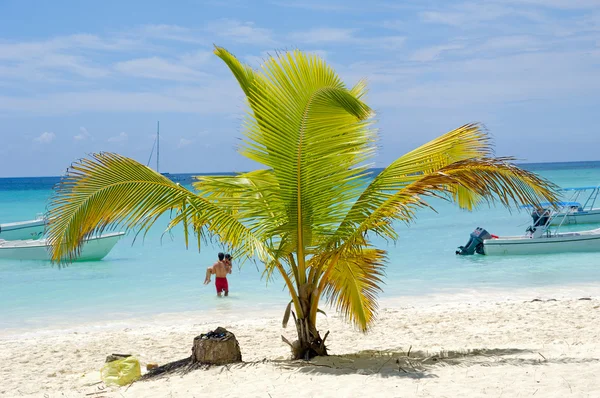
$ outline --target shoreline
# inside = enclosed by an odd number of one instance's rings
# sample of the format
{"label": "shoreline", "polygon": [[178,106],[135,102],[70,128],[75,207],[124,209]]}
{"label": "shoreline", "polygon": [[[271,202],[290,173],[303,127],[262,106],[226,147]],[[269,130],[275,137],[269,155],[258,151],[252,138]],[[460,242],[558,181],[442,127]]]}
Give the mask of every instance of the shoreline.
{"label": "shoreline", "polygon": [[[600,297],[600,282],[596,283],[557,285],[509,289],[497,288],[447,289],[447,291],[430,294],[387,297],[378,299],[379,309],[388,307],[409,308],[427,307],[442,305],[450,307],[470,303],[525,301],[536,299],[546,300],[553,299],[575,299],[593,297]],[[231,308],[233,303],[226,302],[227,298],[222,298],[223,303],[216,302],[218,308],[192,311],[163,312],[152,314],[128,315],[120,317],[101,316],[97,319],[62,321],[41,326],[0,328],[0,339],[7,336],[16,335],[53,333],[58,331],[81,330],[79,331],[104,329],[108,330],[125,326],[151,324],[159,326],[165,323],[188,318],[194,318],[201,319],[216,316],[231,321],[282,316],[287,303],[284,299],[280,304],[270,303],[257,309],[249,309],[245,307],[239,310]],[[324,305],[327,314],[335,314],[335,309]]]}
{"label": "shoreline", "polygon": [[[355,396],[360,390],[374,396],[475,396],[488,395],[589,396],[600,396],[600,385],[596,381],[600,366],[600,303],[599,284],[565,288],[537,289],[528,293],[517,290],[507,297],[506,291],[466,297],[452,296],[421,297],[412,301],[399,298],[381,300],[378,318],[367,335],[357,331],[334,312],[327,311],[328,317],[319,315],[318,330],[331,332],[327,342],[331,356],[307,362],[289,360],[289,347],[281,342],[281,334],[292,340],[295,334],[293,328],[281,329],[283,310],[240,314],[216,319],[213,313],[180,313],[101,324],[84,324],[68,328],[38,330],[21,333],[0,334],[0,361],[6,365],[0,371],[0,396],[45,396],[52,397],[65,396],[144,397],[235,396]],[[98,374],[106,356],[115,352],[132,353],[144,365],[149,362],[166,363],[189,356],[194,336],[222,326],[236,334],[245,364],[197,370],[185,375],[173,375],[155,380],[135,383],[128,388],[103,387]]]}

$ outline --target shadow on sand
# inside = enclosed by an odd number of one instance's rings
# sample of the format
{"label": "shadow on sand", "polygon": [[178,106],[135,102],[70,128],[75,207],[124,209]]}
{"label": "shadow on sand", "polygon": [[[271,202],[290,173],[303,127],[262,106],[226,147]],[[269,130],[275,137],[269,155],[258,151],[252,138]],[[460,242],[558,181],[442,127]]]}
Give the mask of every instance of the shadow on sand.
{"label": "shadow on sand", "polygon": [[547,358],[537,351],[524,349],[475,349],[460,351],[442,351],[434,353],[421,351],[405,352],[369,350],[338,356],[318,357],[310,361],[271,361],[284,368],[306,373],[339,375],[360,374],[367,376],[376,375],[383,377],[432,378],[437,377],[434,372],[435,368],[445,366],[492,366],[509,365],[513,366],[534,365],[541,365],[557,363],[580,363],[599,362],[600,359],[592,358],[571,358],[567,357]]}
{"label": "shadow on sand", "polygon": [[330,374],[336,375],[361,374],[366,376],[373,375],[384,377],[429,378],[438,377],[432,372],[434,367],[446,365],[469,365],[480,362],[490,362],[490,358],[494,357],[498,358],[523,354],[531,354],[530,350],[509,349],[493,350],[443,351],[435,353],[420,351],[414,351],[402,352],[386,350],[367,350],[345,355],[324,357],[318,357],[309,362],[303,361],[282,361],[280,366],[290,369],[296,368],[299,372]]}
{"label": "shadow on sand", "polygon": [[[547,358],[536,350],[518,349],[509,349],[473,349],[461,351],[445,351],[435,352],[415,351],[367,350],[345,355],[335,355],[324,357],[316,357],[310,361],[298,360],[266,360],[231,364],[221,366],[221,371],[235,371],[235,369],[257,366],[264,364],[271,364],[285,370],[313,374],[343,375],[356,374],[370,376],[412,378],[417,379],[438,377],[434,372],[436,368],[447,366],[499,366],[506,365],[513,366],[554,364],[559,363],[572,363],[583,364],[593,362],[600,362],[598,358],[573,358],[567,357]],[[196,369],[207,369],[214,366],[198,364],[191,364],[191,357],[165,365],[141,378],[146,380],[171,374],[185,374]]]}

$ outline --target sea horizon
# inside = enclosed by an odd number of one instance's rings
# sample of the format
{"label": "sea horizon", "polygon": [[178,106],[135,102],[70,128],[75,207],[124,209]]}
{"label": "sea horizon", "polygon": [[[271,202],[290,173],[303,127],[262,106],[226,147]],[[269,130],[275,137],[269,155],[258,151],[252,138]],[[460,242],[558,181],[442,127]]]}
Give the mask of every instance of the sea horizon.
{"label": "sea horizon", "polygon": [[[553,167],[563,169],[596,168],[600,168],[600,160],[586,160],[584,161],[538,162],[515,162],[516,165],[530,171],[543,170]],[[168,177],[177,177],[176,182],[191,183],[194,176],[207,176],[230,175],[234,175],[247,172],[252,170],[246,170],[244,171],[199,172],[173,172],[163,171],[162,174]],[[0,177],[0,189],[7,189],[11,180],[43,179],[40,181],[36,181],[36,186],[40,187],[49,185],[53,186],[60,181],[63,176],[59,175],[52,175],[48,176],[19,176],[21,177],[10,176]],[[387,166],[383,167],[374,167],[367,169],[373,177]]]}

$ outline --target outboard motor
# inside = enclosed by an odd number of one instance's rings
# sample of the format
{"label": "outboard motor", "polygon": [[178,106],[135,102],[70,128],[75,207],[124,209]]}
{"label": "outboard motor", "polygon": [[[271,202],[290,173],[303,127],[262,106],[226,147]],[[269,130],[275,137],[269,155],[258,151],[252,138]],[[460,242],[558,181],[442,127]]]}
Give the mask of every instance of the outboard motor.
{"label": "outboard motor", "polygon": [[458,255],[473,255],[475,252],[479,254],[484,254],[483,241],[486,239],[491,239],[492,235],[482,228],[478,227],[470,234],[469,240],[465,246],[459,246],[458,250],[455,253]]}

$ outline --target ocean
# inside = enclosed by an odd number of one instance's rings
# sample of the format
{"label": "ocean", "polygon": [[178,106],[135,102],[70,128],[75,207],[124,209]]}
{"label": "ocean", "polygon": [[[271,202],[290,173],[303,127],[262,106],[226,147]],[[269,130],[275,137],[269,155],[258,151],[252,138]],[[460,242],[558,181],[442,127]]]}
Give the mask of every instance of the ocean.
{"label": "ocean", "polygon": [[[143,240],[139,238],[134,243],[132,233],[121,240],[103,261],[75,263],[62,269],[45,262],[0,260],[0,329],[35,328],[92,321],[115,320],[156,314],[217,309],[222,312],[257,311],[279,308],[283,312],[288,300],[282,281],[276,278],[268,283],[262,276],[262,265],[248,262],[241,267],[234,262],[234,272],[229,278],[230,298],[216,299],[214,282],[207,286],[203,285],[205,269],[215,261],[219,246],[204,245],[200,253],[194,245],[186,250],[181,231],[163,235],[166,217]],[[549,255],[501,257],[474,256],[462,257],[454,255],[456,247],[466,243],[471,232],[479,225],[495,235],[516,235],[524,232],[530,221],[528,213],[514,209],[510,211],[502,207],[483,207],[473,212],[461,211],[456,205],[439,200],[430,200],[437,211],[421,210],[411,225],[397,225],[400,237],[396,244],[374,239],[376,246],[386,249],[389,255],[381,298],[443,294],[468,294],[489,289],[523,289],[600,282],[600,253],[584,253]],[[59,177],[39,177],[35,178],[0,178],[0,223],[33,219],[37,214],[45,212],[46,204]],[[595,186],[600,183],[600,162],[523,164],[524,168],[534,171],[562,187]],[[169,174],[172,179],[188,185],[193,174]],[[585,225],[569,229],[591,229],[599,226]]]}

